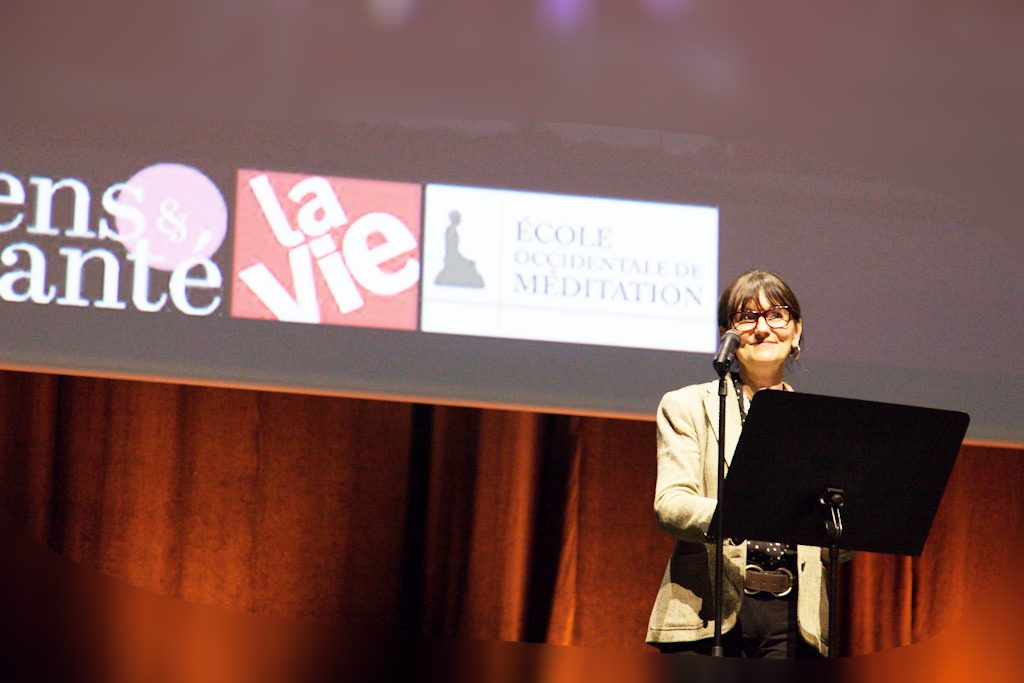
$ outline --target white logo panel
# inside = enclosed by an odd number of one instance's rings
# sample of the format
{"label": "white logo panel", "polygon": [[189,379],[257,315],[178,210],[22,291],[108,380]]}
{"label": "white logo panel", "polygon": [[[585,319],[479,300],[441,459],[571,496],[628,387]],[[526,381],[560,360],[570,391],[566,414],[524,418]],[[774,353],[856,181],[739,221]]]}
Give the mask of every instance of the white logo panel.
{"label": "white logo panel", "polygon": [[421,329],[428,332],[711,353],[717,344],[718,209],[709,207],[436,185],[426,186]]}

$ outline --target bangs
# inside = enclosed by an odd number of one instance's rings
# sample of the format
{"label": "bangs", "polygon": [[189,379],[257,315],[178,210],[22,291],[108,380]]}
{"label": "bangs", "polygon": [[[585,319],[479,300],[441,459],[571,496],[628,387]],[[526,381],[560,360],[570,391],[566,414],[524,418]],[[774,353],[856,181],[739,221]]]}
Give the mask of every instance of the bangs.
{"label": "bangs", "polygon": [[779,277],[772,272],[753,270],[740,276],[723,292],[718,309],[718,324],[723,329],[729,329],[729,317],[735,312],[744,308],[748,301],[759,301],[761,292],[773,306],[788,306],[795,320],[799,321],[801,317],[799,303],[790,287]]}

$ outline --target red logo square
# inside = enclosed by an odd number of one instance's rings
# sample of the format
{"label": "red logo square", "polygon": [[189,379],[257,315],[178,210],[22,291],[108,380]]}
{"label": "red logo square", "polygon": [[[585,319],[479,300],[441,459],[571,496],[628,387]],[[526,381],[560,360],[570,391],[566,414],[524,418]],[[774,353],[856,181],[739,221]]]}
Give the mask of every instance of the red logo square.
{"label": "red logo square", "polygon": [[410,330],[416,330],[421,266],[420,250],[422,201],[421,186],[414,184],[246,170],[238,171],[231,316],[244,318]]}

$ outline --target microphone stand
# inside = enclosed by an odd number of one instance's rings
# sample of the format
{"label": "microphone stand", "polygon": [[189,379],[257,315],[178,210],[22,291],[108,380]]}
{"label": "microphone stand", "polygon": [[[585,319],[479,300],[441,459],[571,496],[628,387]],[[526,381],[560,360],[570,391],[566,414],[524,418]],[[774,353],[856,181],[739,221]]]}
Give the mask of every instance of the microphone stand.
{"label": "microphone stand", "polygon": [[829,556],[830,560],[828,593],[829,597],[829,612],[828,617],[829,635],[828,658],[836,658],[839,648],[839,627],[837,615],[838,597],[839,546],[843,533],[843,526],[841,510],[845,502],[845,490],[831,487],[826,489],[824,494],[818,500],[825,514],[826,537],[829,543]]}
{"label": "microphone stand", "polygon": [[726,400],[728,391],[726,379],[729,369],[729,363],[716,363],[715,368],[719,375],[719,428],[718,451],[718,479],[717,488],[718,512],[715,533],[716,542],[715,555],[715,620],[713,644],[711,651],[712,656],[719,657],[724,657],[724,650],[721,643],[722,637],[723,602],[724,558],[723,516],[721,503],[723,494],[725,478],[725,456]]}

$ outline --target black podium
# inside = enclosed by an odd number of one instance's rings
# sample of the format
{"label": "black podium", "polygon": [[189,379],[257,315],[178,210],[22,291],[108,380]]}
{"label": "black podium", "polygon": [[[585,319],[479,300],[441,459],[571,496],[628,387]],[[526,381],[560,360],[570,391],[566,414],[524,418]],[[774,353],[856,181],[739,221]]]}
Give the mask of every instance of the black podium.
{"label": "black podium", "polygon": [[[833,567],[841,549],[920,556],[969,421],[967,413],[783,391],[760,391],[753,398],[710,529],[716,529],[718,515],[722,513],[722,533],[725,538],[754,539],[829,548]],[[836,616],[836,570],[830,574],[829,653],[833,657],[838,649],[838,626]]]}

